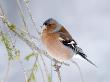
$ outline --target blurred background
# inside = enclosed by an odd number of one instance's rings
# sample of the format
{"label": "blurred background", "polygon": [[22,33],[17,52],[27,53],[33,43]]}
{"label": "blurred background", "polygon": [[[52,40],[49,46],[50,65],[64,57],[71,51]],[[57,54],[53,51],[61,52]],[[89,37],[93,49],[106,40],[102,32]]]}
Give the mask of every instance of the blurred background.
{"label": "blurred background", "polygon": [[[97,68],[96,68],[84,60],[76,59],[75,60],[79,65],[82,71],[84,79],[85,82],[110,82],[110,33],[110,0],[30,0],[29,5],[32,15],[38,30],[41,31],[41,27],[44,21],[47,19],[52,17],[62,24],[71,34],[78,43],[78,44],[84,51],[87,55],[89,59],[93,61],[97,66]],[[16,0],[0,0],[0,3],[3,9],[7,15],[10,22],[16,24],[18,28],[23,28],[23,25],[21,17],[20,18],[19,8],[17,4]],[[71,64],[70,67],[64,66],[62,66],[61,71],[62,81],[65,82],[81,82],[80,76],[78,70],[76,66]],[[11,64],[7,82],[24,82],[24,77],[18,62],[12,62]],[[4,78],[8,63],[6,50],[3,44],[1,42],[0,45],[0,80],[2,81],[3,77]],[[17,48],[21,50],[22,57],[21,60],[23,60],[24,56],[31,52],[30,48],[17,38],[16,39],[16,44]],[[25,18],[28,24],[29,28],[29,32],[33,35],[37,34],[36,33],[32,27],[32,24],[30,23],[30,19],[28,16],[23,0],[20,0],[21,9],[22,9],[25,15]],[[53,76],[52,78],[53,82],[58,82],[58,78],[53,70]],[[28,62],[24,61],[24,65],[26,69],[30,67],[32,62]],[[43,82],[40,73],[37,74],[38,78],[38,82]],[[47,59],[46,58],[46,62],[48,65],[51,61]]]}

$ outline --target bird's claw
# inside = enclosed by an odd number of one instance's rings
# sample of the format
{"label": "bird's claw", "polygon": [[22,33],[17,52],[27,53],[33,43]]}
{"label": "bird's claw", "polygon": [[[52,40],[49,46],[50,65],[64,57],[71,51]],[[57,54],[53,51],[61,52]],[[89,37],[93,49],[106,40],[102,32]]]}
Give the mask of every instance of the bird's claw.
{"label": "bird's claw", "polygon": [[55,64],[53,65],[55,68],[54,72],[55,71],[59,71],[59,70],[61,67],[62,63],[61,62],[59,66],[58,63],[59,62],[55,62]]}

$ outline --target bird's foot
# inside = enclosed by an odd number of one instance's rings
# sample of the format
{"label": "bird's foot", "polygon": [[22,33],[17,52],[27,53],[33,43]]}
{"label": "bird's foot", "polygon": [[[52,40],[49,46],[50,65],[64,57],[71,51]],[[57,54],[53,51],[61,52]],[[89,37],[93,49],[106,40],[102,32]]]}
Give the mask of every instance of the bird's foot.
{"label": "bird's foot", "polygon": [[59,70],[61,67],[62,63],[58,63],[57,60],[53,66],[55,67],[55,71],[59,71]]}

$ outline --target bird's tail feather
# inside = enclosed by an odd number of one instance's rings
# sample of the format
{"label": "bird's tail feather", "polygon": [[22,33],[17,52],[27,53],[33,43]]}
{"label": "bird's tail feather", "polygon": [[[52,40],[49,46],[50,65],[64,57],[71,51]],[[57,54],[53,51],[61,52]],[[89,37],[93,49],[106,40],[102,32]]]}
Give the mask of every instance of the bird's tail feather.
{"label": "bird's tail feather", "polygon": [[79,53],[79,55],[91,64],[95,66],[96,67],[97,67],[93,62],[83,55],[86,55],[82,53]]}
{"label": "bird's tail feather", "polygon": [[84,53],[82,49],[80,47],[76,46],[74,47],[73,48],[73,52],[74,52],[79,55],[90,63],[96,67],[97,67],[93,62],[88,59],[87,60],[87,55],[85,54]]}
{"label": "bird's tail feather", "polygon": [[82,72],[78,64],[76,64],[78,63],[72,60],[70,61],[74,64],[75,64],[79,71],[81,79],[82,82],[84,82],[84,80]]}

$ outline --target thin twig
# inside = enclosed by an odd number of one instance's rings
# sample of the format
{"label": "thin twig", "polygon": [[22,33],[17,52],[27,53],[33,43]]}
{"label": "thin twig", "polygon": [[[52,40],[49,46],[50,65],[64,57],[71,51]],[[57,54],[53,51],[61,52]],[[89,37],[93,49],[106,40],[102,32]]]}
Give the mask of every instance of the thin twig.
{"label": "thin twig", "polygon": [[54,68],[55,66],[55,71],[56,71],[58,76],[59,82],[62,82],[61,77],[60,71],[61,65],[59,66],[57,61],[55,61]]}
{"label": "thin twig", "polygon": [[21,65],[21,68],[24,74],[25,78],[25,82],[28,82],[28,79],[25,69],[21,60],[19,60],[19,64]]}
{"label": "thin twig", "polygon": [[51,62],[51,82],[52,82],[53,78],[52,75],[53,77],[52,73],[53,75],[52,66],[53,66],[52,63],[53,65],[52,60],[50,60]]}
{"label": "thin twig", "polygon": [[46,63],[45,63],[43,58],[41,54],[40,56],[41,58],[45,69],[46,75],[48,79],[48,82],[50,82],[50,75],[47,68]]}
{"label": "thin twig", "polygon": [[35,69],[36,65],[38,61],[38,55],[34,54],[36,55],[34,65],[33,63],[33,68],[32,69],[29,77],[27,82],[31,82],[31,77]]}
{"label": "thin twig", "polygon": [[58,77],[60,82],[62,82],[61,77],[60,71],[57,71]]}
{"label": "thin twig", "polygon": [[38,63],[40,67],[41,74],[43,78],[43,81],[46,82],[45,79],[42,68],[41,67],[39,60]]}
{"label": "thin twig", "polygon": [[24,0],[24,2],[26,6],[28,13],[31,19],[33,25],[38,34],[39,36],[40,34],[40,32],[38,30],[34,20],[32,15],[31,12],[30,7],[29,9],[28,3]]}
{"label": "thin twig", "polygon": [[8,78],[10,67],[10,61],[8,61],[8,64],[5,76],[3,82],[6,82]]}
{"label": "thin twig", "polygon": [[19,0],[16,0],[18,7],[20,11],[20,15],[24,24],[24,26],[26,30],[28,33],[29,35],[29,33],[26,21],[25,22],[25,17],[22,11],[21,6]]}
{"label": "thin twig", "polygon": [[78,64],[76,64],[78,63],[72,60],[70,61],[74,64],[75,64],[79,71],[81,79],[82,82],[84,82],[84,80],[82,72]]}

